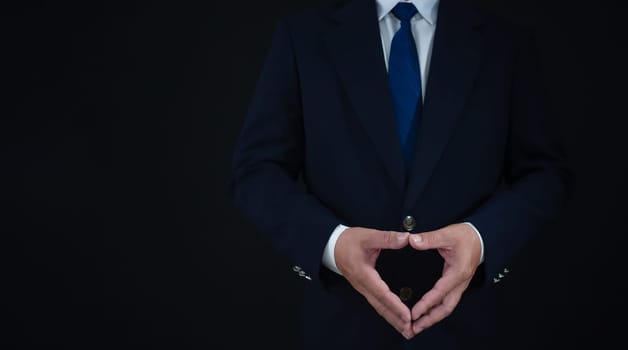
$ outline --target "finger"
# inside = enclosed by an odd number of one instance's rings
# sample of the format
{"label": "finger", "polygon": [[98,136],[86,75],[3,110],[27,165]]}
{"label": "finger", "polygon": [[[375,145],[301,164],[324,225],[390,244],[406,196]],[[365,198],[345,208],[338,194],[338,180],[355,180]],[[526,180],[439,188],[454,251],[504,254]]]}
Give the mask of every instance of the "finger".
{"label": "finger", "polygon": [[453,290],[462,283],[462,279],[458,278],[456,273],[446,270],[442,277],[437,281],[432,289],[423,295],[421,299],[415,304],[411,311],[412,319],[416,320],[423,315],[429,310],[435,306],[441,304],[444,298]]}
{"label": "finger", "polygon": [[411,339],[414,335],[412,328],[412,323],[403,321],[398,318],[392,311],[379,302],[377,298],[371,297],[367,297],[367,300],[380,316],[381,316],[392,326],[407,339]]}
{"label": "finger", "polygon": [[369,269],[365,274],[362,284],[367,294],[375,299],[385,308],[391,312],[402,322],[411,322],[411,313],[408,307],[401,301],[397,295],[390,291],[389,287],[381,278],[378,272],[374,269]]}
{"label": "finger", "polygon": [[415,335],[412,331],[412,322],[411,313],[408,307],[402,303],[398,296],[390,291],[389,286],[383,281],[375,268],[368,268],[358,280],[359,286],[359,291],[365,296],[367,300],[377,312],[381,316],[407,339],[411,339]]}
{"label": "finger", "polygon": [[361,288],[365,291],[363,293],[367,300],[382,317],[386,319],[389,323],[407,339],[413,337],[410,311],[400,300],[396,295],[392,293],[387,285],[381,278],[375,269],[368,270],[362,282]]}
{"label": "finger", "polygon": [[400,249],[404,247],[408,244],[408,240],[409,234],[404,232],[384,231],[372,230],[367,239],[363,243],[365,248],[370,249]]}
{"label": "finger", "polygon": [[409,243],[414,249],[421,250],[444,248],[448,247],[452,245],[451,239],[446,230],[441,229],[439,230],[425,232],[417,234],[412,234],[409,239]]}
{"label": "finger", "polygon": [[444,298],[442,303],[432,308],[413,323],[412,327],[415,334],[417,334],[441,321],[450,315],[458,305],[464,291],[464,286],[462,285],[455,289]]}

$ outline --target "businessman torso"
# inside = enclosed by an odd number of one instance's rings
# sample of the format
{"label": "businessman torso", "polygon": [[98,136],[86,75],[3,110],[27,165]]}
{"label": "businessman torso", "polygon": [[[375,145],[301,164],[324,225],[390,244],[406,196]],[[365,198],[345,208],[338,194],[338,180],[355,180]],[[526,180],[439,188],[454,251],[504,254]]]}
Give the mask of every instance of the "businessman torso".
{"label": "businessman torso", "polygon": [[[303,312],[304,334],[312,350],[319,345],[328,348],[374,348],[436,344],[442,349],[461,347],[471,341],[482,343],[496,337],[493,318],[496,288],[485,287],[504,265],[506,257],[489,250],[494,257],[481,266],[471,287],[458,309],[449,319],[408,343],[386,325],[346,281],[315,262],[322,252],[321,248],[336,223],[387,230],[422,232],[465,220],[490,199],[504,182],[521,171],[512,161],[518,136],[526,139],[525,144],[546,145],[543,132],[536,141],[534,128],[542,127],[544,107],[535,94],[534,80],[519,78],[533,71],[533,62],[526,62],[529,38],[524,32],[494,18],[459,0],[441,0],[422,114],[418,125],[417,146],[411,169],[405,169],[396,129],[374,0],[354,0],[288,17],[279,26],[243,134],[239,150],[240,164],[250,162],[250,173],[256,171],[252,159],[271,164],[257,179],[257,185],[290,193],[271,173],[281,167],[283,176],[295,178],[301,174],[308,199],[292,203],[288,200],[264,203],[274,209],[266,212],[248,203],[250,215],[265,230],[276,232],[300,228],[302,236],[290,233],[273,238],[280,249],[288,250],[295,260],[301,259],[317,282],[307,287]],[[413,292],[406,304],[411,306],[432,286],[442,270],[442,261],[436,252],[405,251],[383,252],[377,268],[394,293],[407,287]],[[499,244],[520,245],[523,237],[500,240]],[[523,122],[518,113],[535,114],[535,118]],[[409,216],[415,220],[410,230],[403,222]],[[299,244],[291,241],[300,239],[304,242],[301,248],[290,251]],[[277,211],[286,216],[280,219],[271,217]]]}

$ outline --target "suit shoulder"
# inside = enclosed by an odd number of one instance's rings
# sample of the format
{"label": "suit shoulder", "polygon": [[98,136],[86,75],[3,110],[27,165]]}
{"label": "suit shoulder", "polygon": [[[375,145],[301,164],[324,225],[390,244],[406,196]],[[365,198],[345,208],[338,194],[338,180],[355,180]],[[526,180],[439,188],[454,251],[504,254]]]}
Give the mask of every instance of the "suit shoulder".
{"label": "suit shoulder", "polygon": [[506,40],[517,42],[528,38],[534,34],[534,27],[531,23],[513,18],[513,17],[500,13],[483,9],[482,12],[486,20],[486,24],[492,33]]}
{"label": "suit shoulder", "polygon": [[347,0],[333,0],[331,1],[324,1],[316,6],[312,6],[296,10],[280,18],[277,26],[284,27],[291,33],[296,35],[321,31],[325,27],[329,20],[330,16],[335,10],[343,5]]}

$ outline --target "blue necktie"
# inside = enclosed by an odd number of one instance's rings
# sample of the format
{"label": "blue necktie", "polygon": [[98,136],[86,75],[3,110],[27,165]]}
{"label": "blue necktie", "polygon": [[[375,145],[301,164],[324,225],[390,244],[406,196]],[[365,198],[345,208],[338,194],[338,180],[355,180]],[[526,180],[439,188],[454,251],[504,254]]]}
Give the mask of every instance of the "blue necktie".
{"label": "blue necktie", "polygon": [[420,66],[415,42],[412,34],[410,20],[418,11],[412,3],[398,3],[391,12],[401,21],[401,27],[394,35],[391,45],[388,74],[390,87],[400,140],[406,168],[406,172],[409,172],[416,144],[417,130],[417,119],[421,111],[421,104],[422,94]]}

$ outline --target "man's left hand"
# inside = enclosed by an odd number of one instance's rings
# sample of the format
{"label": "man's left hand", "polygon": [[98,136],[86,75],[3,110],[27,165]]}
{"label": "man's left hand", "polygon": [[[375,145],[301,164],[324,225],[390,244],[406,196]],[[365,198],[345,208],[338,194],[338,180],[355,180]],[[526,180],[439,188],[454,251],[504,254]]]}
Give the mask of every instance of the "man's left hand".
{"label": "man's left hand", "polygon": [[444,266],[442,275],[431,290],[426,293],[414,306],[411,311],[413,321],[412,328],[415,335],[421,332],[447,317],[453,312],[471,281],[480,262],[481,256],[481,242],[473,228],[466,224],[454,224],[438,230],[411,235],[409,241],[413,249],[422,250],[436,249],[444,259]]}

